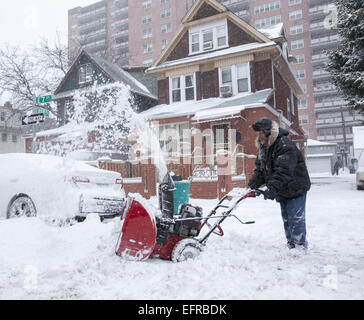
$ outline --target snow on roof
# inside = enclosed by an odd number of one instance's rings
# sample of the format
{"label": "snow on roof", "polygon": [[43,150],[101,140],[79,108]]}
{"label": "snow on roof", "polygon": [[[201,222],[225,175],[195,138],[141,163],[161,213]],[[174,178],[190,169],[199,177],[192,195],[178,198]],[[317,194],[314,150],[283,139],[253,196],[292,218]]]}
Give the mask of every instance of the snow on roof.
{"label": "snow on roof", "polygon": [[248,106],[254,106],[264,104],[267,100],[273,91],[273,89],[266,89],[252,93],[242,93],[230,98],[212,98],[195,101],[158,105],[140,114],[149,119],[159,119],[191,115],[195,115],[194,120],[198,121],[207,116],[214,113],[214,116],[228,115],[232,113],[235,114]]}
{"label": "snow on roof", "polygon": [[353,143],[354,149],[364,149],[364,126],[355,126],[357,127],[353,127]]}
{"label": "snow on roof", "polygon": [[263,34],[268,38],[272,40],[277,38],[284,37],[284,33],[283,23],[279,23],[269,28],[266,28],[258,29],[259,32]]}
{"label": "snow on roof", "polygon": [[319,140],[308,139],[307,141],[307,145],[308,147],[321,146],[335,146],[336,144],[337,143],[333,143],[318,141]]}
{"label": "snow on roof", "polygon": [[262,48],[272,46],[276,46],[275,42],[272,41],[267,43],[260,43],[256,42],[242,45],[228,48],[223,50],[214,51],[209,53],[198,55],[191,56],[189,57],[171,61],[167,61],[157,66],[149,68],[149,71],[158,69],[166,67],[179,65],[192,62],[208,59],[240,52],[248,51],[254,49]]}
{"label": "snow on roof", "polygon": [[69,123],[64,126],[58,128],[42,131],[36,133],[36,137],[44,137],[57,136],[65,134],[83,134],[87,133],[90,129],[94,127],[94,123],[87,123],[79,124]]}

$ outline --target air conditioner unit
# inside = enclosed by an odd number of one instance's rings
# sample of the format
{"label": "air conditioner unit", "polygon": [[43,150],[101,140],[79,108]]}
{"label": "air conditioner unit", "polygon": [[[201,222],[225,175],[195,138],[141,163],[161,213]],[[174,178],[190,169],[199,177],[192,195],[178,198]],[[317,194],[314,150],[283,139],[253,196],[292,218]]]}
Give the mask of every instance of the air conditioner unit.
{"label": "air conditioner unit", "polygon": [[203,45],[203,50],[206,50],[213,49],[213,42],[211,41],[207,41],[209,42],[204,42]]}
{"label": "air conditioner unit", "polygon": [[225,86],[221,86],[220,89],[220,93],[222,97],[228,97],[232,96],[232,87],[231,85],[227,85]]}

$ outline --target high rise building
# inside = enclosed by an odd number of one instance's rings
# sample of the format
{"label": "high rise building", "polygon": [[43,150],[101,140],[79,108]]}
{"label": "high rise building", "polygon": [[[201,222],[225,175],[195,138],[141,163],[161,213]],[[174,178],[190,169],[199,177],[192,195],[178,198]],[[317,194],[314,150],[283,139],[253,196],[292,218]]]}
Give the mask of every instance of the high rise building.
{"label": "high rise building", "polygon": [[313,84],[314,106],[314,110],[316,114],[316,124],[318,140],[332,142],[336,142],[348,151],[353,141],[352,127],[360,125],[364,118],[347,107],[346,103],[340,95],[335,87],[330,81],[330,74],[324,69],[328,61],[327,50],[331,50],[336,48],[340,40],[335,24],[337,10],[333,0],[309,0],[309,14],[311,41],[311,52],[312,58],[311,62],[313,71],[312,76]]}
{"label": "high rise building", "polygon": [[116,62],[121,65],[125,65],[129,63],[129,37],[128,0],[103,0],[88,6],[74,8],[68,11],[68,30],[69,58],[70,64],[80,51],[80,48],[87,49],[90,53],[110,58],[114,62]]}

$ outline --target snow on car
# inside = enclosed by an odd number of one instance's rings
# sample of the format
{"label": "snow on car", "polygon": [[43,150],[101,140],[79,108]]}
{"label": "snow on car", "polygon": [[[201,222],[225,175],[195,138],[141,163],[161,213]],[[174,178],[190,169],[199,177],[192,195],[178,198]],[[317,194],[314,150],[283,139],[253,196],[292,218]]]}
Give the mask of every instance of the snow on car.
{"label": "snow on car", "polygon": [[47,155],[23,154],[5,154],[0,156],[1,177],[0,182],[0,219],[27,216],[44,216],[58,218],[83,218],[92,213],[96,213],[103,217],[110,217],[120,214],[125,200],[125,192],[123,186],[123,181],[120,173],[99,169],[75,160]]}

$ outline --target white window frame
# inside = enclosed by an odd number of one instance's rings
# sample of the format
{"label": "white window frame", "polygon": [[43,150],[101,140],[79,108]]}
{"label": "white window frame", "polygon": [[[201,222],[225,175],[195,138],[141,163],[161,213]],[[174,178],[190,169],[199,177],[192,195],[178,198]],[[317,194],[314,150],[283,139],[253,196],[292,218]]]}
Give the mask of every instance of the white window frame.
{"label": "white window frame", "polygon": [[247,69],[248,89],[249,90],[244,93],[251,93],[251,81],[250,66],[250,62],[246,62],[246,63],[221,67],[219,69],[219,91],[221,86],[223,86],[222,79],[222,70],[230,67],[231,68],[232,76],[232,95],[236,95],[245,92],[238,92],[238,85],[237,70],[238,66],[244,65]]}
{"label": "white window frame", "polygon": [[[79,77],[78,82],[79,84],[83,84],[88,83],[93,81],[93,67],[91,63],[87,63],[87,64],[80,65],[78,71],[79,69]],[[81,68],[85,68],[85,73],[83,76],[81,69]],[[84,76],[84,79],[82,79],[80,78]]]}
{"label": "white window frame", "polygon": [[165,34],[170,33],[172,29],[171,27],[171,23],[169,23],[161,25],[161,34]]}
{"label": "white window frame", "polygon": [[[227,48],[229,43],[227,20],[226,18],[220,20],[201,25],[194,27],[189,28],[189,55],[199,54],[200,53],[207,52],[218,49]],[[210,31],[213,33],[212,44],[212,48],[204,50],[203,47],[204,42],[203,39],[203,34]],[[218,30],[221,30],[223,27],[225,31],[225,36],[226,40],[224,45],[218,46]],[[197,34],[199,35],[199,50],[192,52],[192,36]],[[194,42],[195,45],[198,42]]]}
{"label": "white window frame", "polygon": [[152,37],[152,28],[147,28],[149,29],[144,29],[143,32],[142,39],[147,39]]}
{"label": "white window frame", "polygon": [[288,0],[288,5],[291,6],[295,5],[303,3],[302,2],[302,0]]}
{"label": "white window frame", "polygon": [[303,25],[301,24],[299,25],[297,25],[290,27],[290,35],[295,35],[303,33],[304,29]]}
{"label": "white window frame", "polygon": [[171,17],[171,8],[164,8],[166,9],[162,9],[160,12],[160,18],[162,19],[166,19],[170,17]]}
{"label": "white window frame", "polygon": [[[192,101],[196,101],[196,92],[197,94],[196,85],[196,73],[188,73],[190,74],[181,75],[177,76],[169,77],[169,96],[170,104]],[[186,89],[189,87],[186,87],[186,77],[189,76],[193,76],[194,100],[186,100]],[[173,79],[177,79],[175,78],[180,78],[180,94],[181,98],[180,101],[173,101],[173,90],[174,92],[173,85]]]}
{"label": "white window frame", "polygon": [[304,39],[297,39],[299,40],[295,40],[291,42],[291,51],[302,49],[303,49],[305,45],[304,44]]}
{"label": "white window frame", "polygon": [[292,21],[300,19],[302,19],[303,15],[301,8],[300,10],[297,10],[289,12],[289,20]]}

